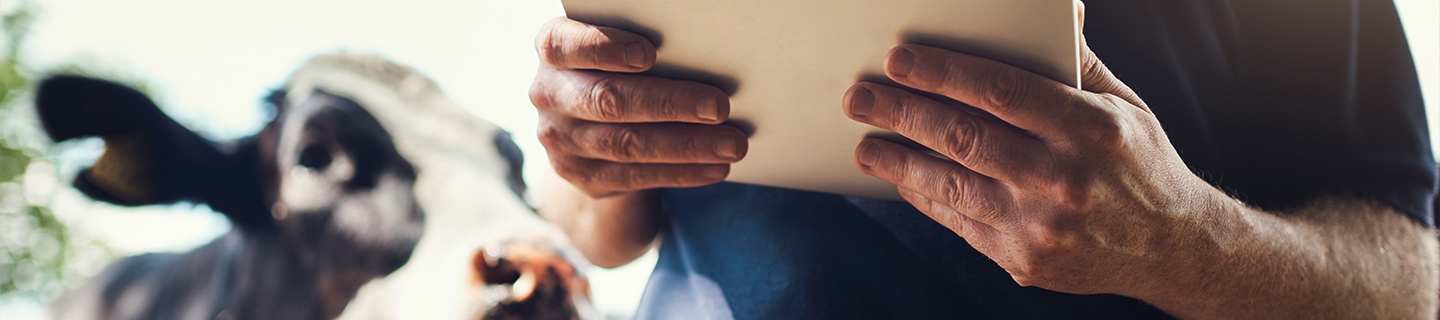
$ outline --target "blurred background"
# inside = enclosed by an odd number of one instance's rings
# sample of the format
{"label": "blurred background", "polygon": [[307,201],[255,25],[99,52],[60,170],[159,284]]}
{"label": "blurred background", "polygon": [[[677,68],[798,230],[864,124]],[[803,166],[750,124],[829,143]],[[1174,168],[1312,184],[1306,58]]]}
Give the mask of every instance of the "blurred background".
{"label": "blurred background", "polygon": [[[123,208],[89,200],[67,185],[76,172],[99,156],[104,146],[98,139],[51,145],[34,122],[28,95],[32,81],[48,73],[61,71],[94,75],[129,83],[150,94],[175,120],[215,140],[251,135],[269,119],[258,101],[310,55],[340,50],[379,54],[416,68],[435,79],[452,99],[471,112],[511,131],[527,156],[525,177],[535,185],[549,167],[543,149],[533,135],[537,119],[526,94],[537,64],[533,48],[533,36],[547,19],[564,14],[558,0],[424,0],[404,1],[333,0],[301,1],[261,0],[221,2],[173,0],[0,0],[4,37],[0,60],[0,320],[38,319],[45,304],[63,290],[95,274],[115,258],[151,251],[185,251],[208,242],[229,229],[228,221],[201,205]],[[1421,78],[1432,135],[1440,129],[1440,0],[1397,0]],[[612,317],[627,318],[633,312],[656,258],[653,252],[632,264],[612,270],[591,270],[595,306]]]}

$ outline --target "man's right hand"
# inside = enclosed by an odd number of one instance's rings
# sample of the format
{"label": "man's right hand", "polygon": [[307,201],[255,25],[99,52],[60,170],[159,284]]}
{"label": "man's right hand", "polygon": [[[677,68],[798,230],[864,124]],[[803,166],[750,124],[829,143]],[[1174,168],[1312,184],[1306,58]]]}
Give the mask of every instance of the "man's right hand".
{"label": "man's right hand", "polygon": [[548,22],[538,35],[536,44],[541,63],[529,96],[540,113],[538,136],[548,152],[555,174],[547,178],[539,214],[558,225],[593,264],[603,267],[615,267],[626,264],[648,251],[658,232],[659,201],[654,188],[703,186],[721,181],[729,174],[729,165],[744,157],[748,148],[746,137],[740,129],[721,124],[729,115],[729,98],[723,90],[706,84],[630,74],[649,70],[655,62],[655,46],[642,36],[622,30],[585,24],[561,17]]}
{"label": "man's right hand", "polygon": [[637,34],[617,29],[586,24],[561,17],[546,23],[535,42],[541,63],[529,97],[540,113],[538,135],[556,172],[589,197],[604,198],[652,188],[701,186],[721,182],[729,174],[729,165],[744,157],[748,148],[745,134],[737,128],[721,124],[729,114],[728,94],[717,87],[701,83],[630,74],[648,70],[655,62],[655,46],[647,39]]}

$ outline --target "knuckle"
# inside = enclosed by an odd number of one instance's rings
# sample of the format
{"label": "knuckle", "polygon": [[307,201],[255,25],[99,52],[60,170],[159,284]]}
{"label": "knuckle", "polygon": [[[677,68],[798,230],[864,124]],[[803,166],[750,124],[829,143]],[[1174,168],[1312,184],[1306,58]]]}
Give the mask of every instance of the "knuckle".
{"label": "knuckle", "polygon": [[603,166],[587,168],[579,178],[590,190],[594,190],[598,192],[621,191],[627,191],[632,184],[630,180],[631,178],[629,171],[634,170],[630,166],[610,163]]}
{"label": "knuckle", "polygon": [[1031,256],[1026,256],[1026,257],[1019,259],[1017,267],[1021,270],[1020,274],[1022,275],[1019,280],[1023,279],[1027,285],[1034,285],[1048,278],[1049,269],[1041,259],[1042,258]]}
{"label": "knuckle", "polygon": [[[890,156],[886,148],[881,147],[876,153],[878,153],[878,162],[888,165],[878,165],[868,167],[868,171],[888,180],[895,179],[896,184],[902,186],[911,187],[912,190],[923,191],[927,190],[919,187],[931,187],[927,184],[926,177],[921,175],[923,169],[916,163],[916,159],[906,155],[894,156]],[[893,161],[893,166],[889,164]]]}
{"label": "knuckle", "polygon": [[687,135],[680,139],[682,140],[680,145],[685,147],[680,151],[680,155],[688,159],[700,159],[705,158],[713,154],[713,146],[707,143],[715,139],[701,138],[694,135]]}
{"label": "knuckle", "polygon": [[576,159],[571,158],[555,157],[555,160],[552,160],[552,166],[558,175],[580,188],[590,190],[593,183],[591,179],[592,176],[581,162]]}
{"label": "knuckle", "polygon": [[1034,255],[1044,255],[1053,252],[1061,247],[1063,243],[1061,240],[1060,231],[1061,226],[1058,220],[1052,217],[1041,217],[1031,226],[1030,234],[1032,253]]}
{"label": "knuckle", "polygon": [[548,86],[537,75],[537,79],[532,84],[528,92],[529,99],[534,107],[539,110],[549,110],[552,105],[551,93]]}
{"label": "knuckle", "polygon": [[556,35],[559,31],[559,21],[552,21],[546,25],[544,30],[538,37],[536,41],[536,48],[539,55],[545,63],[553,65],[563,65],[565,53],[564,46]]}
{"label": "knuckle", "polygon": [[1081,177],[1071,177],[1064,180],[1059,184],[1056,197],[1062,207],[1072,212],[1084,212],[1088,210],[1093,198],[1087,184],[1088,179]]}
{"label": "knuckle", "polygon": [[641,166],[641,164],[628,164],[628,166],[621,166],[625,168],[619,172],[619,176],[614,179],[619,181],[618,186],[625,190],[634,190],[645,189],[654,183],[655,177],[654,171],[648,166]]}
{"label": "knuckle", "polygon": [[1124,139],[1125,122],[1122,114],[1108,110],[1097,110],[1091,122],[1091,133],[1092,141],[1098,145],[1109,146],[1120,144]]}
{"label": "knuckle", "polygon": [[964,231],[965,220],[968,219],[952,209],[948,211],[940,205],[931,201],[926,201],[926,203],[931,210],[939,214],[927,214],[945,226],[952,227],[952,230],[959,229]]}
{"label": "knuckle", "polygon": [[1020,261],[1027,275],[1034,277],[1042,277],[1049,269],[1047,261],[1058,254],[1067,250],[1063,236],[1054,229],[1040,225],[1036,225],[1030,232],[1027,242],[1022,250]]}
{"label": "knuckle", "polygon": [[566,140],[566,133],[569,131],[561,127],[553,121],[542,119],[537,127],[537,137],[542,145],[553,152],[558,150],[563,142]]}
{"label": "knuckle", "polygon": [[647,156],[647,153],[641,135],[636,128],[625,126],[617,129],[613,132],[603,137],[600,145],[608,149],[605,151],[621,161],[632,161]]}
{"label": "knuckle", "polygon": [[1009,259],[1008,264],[1005,268],[1017,281],[1024,281],[1026,285],[1033,285],[1048,272],[1044,257],[1033,248],[1021,248]]}
{"label": "knuckle", "polygon": [[952,173],[944,176],[941,185],[941,195],[950,206],[958,208],[968,207],[970,197],[968,194],[968,187],[964,182],[962,178],[957,174]]}
{"label": "knuckle", "polygon": [[1032,279],[1039,273],[1042,266],[1033,256],[1026,254],[1014,260],[1011,272],[1027,279]]}
{"label": "knuckle", "polygon": [[642,166],[634,165],[621,165],[607,180],[614,184],[616,188],[624,190],[633,190],[644,184],[647,179],[644,175],[645,171]]}
{"label": "knuckle", "polygon": [[971,80],[976,80],[975,76],[971,74],[970,70],[960,62],[954,61],[951,59],[943,59],[942,68],[940,68],[943,72],[932,76],[937,78],[932,81],[934,86],[951,87],[957,87]]}
{"label": "knuckle", "polygon": [[622,94],[619,85],[614,78],[605,77],[596,80],[591,83],[588,89],[588,105],[593,113],[601,119],[613,120],[620,119],[623,113],[621,104]]}
{"label": "knuckle", "polygon": [[887,120],[889,127],[898,132],[915,132],[926,128],[921,128],[923,122],[927,119],[922,113],[923,108],[920,101],[912,97],[906,97],[898,100],[894,106],[892,111]]}
{"label": "knuckle", "polygon": [[611,48],[612,44],[609,38],[597,33],[585,35],[578,49],[570,55],[575,55],[579,57],[571,57],[588,66],[598,66],[602,65],[605,59],[604,51]]}
{"label": "knuckle", "polygon": [[658,119],[676,120],[684,118],[688,112],[682,112],[682,106],[676,102],[675,96],[685,96],[674,92],[676,91],[656,88],[679,88],[672,85],[676,82],[668,82],[661,86],[653,87],[645,86],[637,87],[635,90],[634,99],[639,100],[637,103],[637,108],[643,108],[643,112]]}
{"label": "knuckle", "polygon": [[973,119],[963,118],[954,118],[946,122],[945,127],[946,131],[945,140],[943,144],[944,151],[954,159],[963,162],[971,162],[977,155],[977,151],[979,142],[984,140],[985,133],[982,126]]}
{"label": "knuckle", "polygon": [[969,214],[981,221],[990,221],[994,222],[999,221],[1005,221],[1004,216],[1007,212],[1002,204],[995,201],[975,201],[969,208],[970,212]]}
{"label": "knuckle", "polygon": [[655,175],[656,185],[677,186],[689,185],[703,179],[699,173],[702,167],[697,166],[691,167],[682,165],[680,166],[672,166],[668,168],[667,172]]}
{"label": "knuckle", "polygon": [[1016,80],[1014,76],[1009,75],[999,72],[993,72],[989,74],[981,76],[979,83],[987,84],[983,90],[983,99],[995,109],[1001,112],[1010,112],[1019,108],[1031,90],[1022,83]]}

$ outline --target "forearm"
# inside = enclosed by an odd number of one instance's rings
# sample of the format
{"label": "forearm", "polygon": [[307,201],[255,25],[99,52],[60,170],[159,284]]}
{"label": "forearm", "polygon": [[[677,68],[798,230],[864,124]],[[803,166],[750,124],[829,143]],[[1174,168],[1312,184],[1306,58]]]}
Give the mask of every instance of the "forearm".
{"label": "forearm", "polygon": [[1289,318],[1324,319],[1434,319],[1440,291],[1440,251],[1435,233],[1388,206],[1361,200],[1341,198],[1325,199],[1283,214],[1273,214],[1246,207],[1227,198],[1228,204],[1216,204],[1217,211],[1190,230],[1208,240],[1197,250],[1173,257],[1175,264],[1163,284],[1153,285],[1148,297],[1141,298],[1178,317],[1196,319],[1266,319]]}
{"label": "forearm", "polygon": [[543,190],[543,202],[538,211],[542,217],[556,224],[563,230],[576,246],[594,265],[606,268],[618,267],[634,260],[648,251],[658,232],[658,202],[653,191],[640,191],[600,198],[590,197],[559,176],[552,173],[547,175]]}

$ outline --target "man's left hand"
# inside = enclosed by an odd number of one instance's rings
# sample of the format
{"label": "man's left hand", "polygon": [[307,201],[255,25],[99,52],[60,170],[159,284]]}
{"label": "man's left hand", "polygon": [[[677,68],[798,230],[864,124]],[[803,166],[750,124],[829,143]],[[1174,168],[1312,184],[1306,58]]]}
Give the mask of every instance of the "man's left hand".
{"label": "man's left hand", "polygon": [[903,197],[937,222],[943,224],[1008,271],[1018,284],[1072,293],[1116,293],[1135,297],[1160,284],[1151,275],[1187,258],[1172,248],[1225,245],[1221,239],[1209,239],[1192,225],[1209,211],[1239,205],[1189,171],[1171,144],[1157,119],[1135,93],[1112,75],[1087,47],[1083,52],[1081,90],[999,62],[932,47],[907,44],[896,47],[886,56],[886,76],[907,87],[944,96],[991,113],[995,118],[978,116],[906,90],[869,82],[856,83],[845,95],[845,110],[852,119],[901,134],[945,156],[944,160],[879,138],[865,139],[856,149],[856,159],[861,171],[896,184]]}

